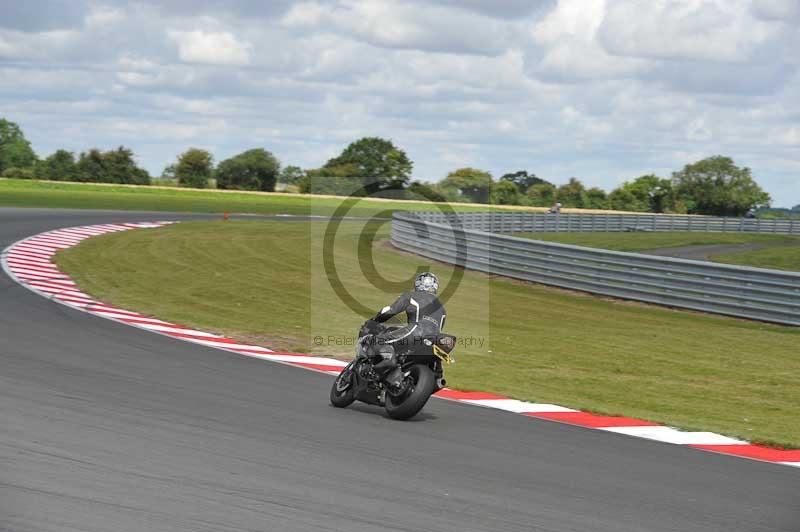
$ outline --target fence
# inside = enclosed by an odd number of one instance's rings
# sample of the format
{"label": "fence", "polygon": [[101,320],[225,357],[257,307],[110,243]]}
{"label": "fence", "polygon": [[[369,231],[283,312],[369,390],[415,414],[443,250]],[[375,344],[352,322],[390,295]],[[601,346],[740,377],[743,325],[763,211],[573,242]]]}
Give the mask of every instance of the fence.
{"label": "fence", "polygon": [[[394,246],[429,258],[488,273],[597,294],[682,308],[791,325],[800,325],[800,273],[795,273],[580,247],[501,235],[492,232],[542,231],[544,215],[508,213],[468,213],[456,215],[437,213],[398,213],[393,216],[391,238]],[[613,217],[618,215],[562,215],[547,230],[567,230],[552,227],[592,228],[591,222],[574,220],[578,216]],[[602,229],[624,226],[624,222],[610,223]],[[564,217],[573,217],[571,227]],[[631,215],[620,215],[629,221]],[[600,226],[596,218],[594,227]]]}
{"label": "fence", "polygon": [[643,214],[565,214],[482,212],[450,214],[438,212],[420,212],[416,213],[421,219],[433,222],[444,222],[458,218],[465,229],[473,229],[495,233],[540,232],[657,231],[737,232],[800,234],[800,220],[774,220],[683,215]]}

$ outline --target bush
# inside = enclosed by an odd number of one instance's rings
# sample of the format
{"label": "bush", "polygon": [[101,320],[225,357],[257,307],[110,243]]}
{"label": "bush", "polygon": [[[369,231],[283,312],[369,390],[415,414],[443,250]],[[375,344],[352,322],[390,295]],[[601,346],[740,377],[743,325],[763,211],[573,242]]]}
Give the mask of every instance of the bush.
{"label": "bush", "polygon": [[26,168],[12,167],[5,169],[2,173],[2,177],[12,179],[34,179],[35,177],[34,172],[32,168]]}
{"label": "bush", "polygon": [[274,191],[281,164],[271,153],[263,149],[251,149],[224,161],[219,164],[216,173],[217,188],[224,189]]}

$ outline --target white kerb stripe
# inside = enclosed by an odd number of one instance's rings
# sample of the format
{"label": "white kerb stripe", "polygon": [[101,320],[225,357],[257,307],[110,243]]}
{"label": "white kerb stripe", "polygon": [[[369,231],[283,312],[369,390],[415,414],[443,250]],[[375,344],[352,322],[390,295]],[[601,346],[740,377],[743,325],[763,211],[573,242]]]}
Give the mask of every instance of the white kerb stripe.
{"label": "white kerb stripe", "polygon": [[238,344],[199,339],[191,338],[178,338],[188,341],[213,347],[219,347],[232,350],[242,349],[251,350],[267,353],[271,353],[272,350],[258,346],[254,346],[245,344]]}
{"label": "white kerb stripe", "polygon": [[779,462],[780,464],[785,465],[796,467],[800,467],[800,462]]}
{"label": "white kerb stripe", "polygon": [[510,399],[483,399],[481,400],[462,400],[461,402],[517,413],[533,413],[556,412],[576,412],[576,410],[571,409],[557,405],[549,404],[539,404]]}
{"label": "white kerb stripe", "polygon": [[264,358],[270,360],[297,363],[302,363],[320,365],[324,365],[334,367],[345,367],[348,363],[329,358],[299,355],[275,354],[269,354],[264,356]]}
{"label": "white kerb stripe", "polygon": [[747,444],[747,442],[723,436],[715,433],[707,432],[686,432],[663,426],[636,426],[632,427],[615,427],[601,428],[601,430],[669,443],[684,445],[728,445]]}
{"label": "white kerb stripe", "polygon": [[[224,337],[210,333],[195,330],[176,327],[171,327],[166,325],[147,322],[149,323],[135,323],[134,325],[151,330],[163,332],[168,332],[184,334],[204,338],[224,338]],[[140,319],[140,318],[128,317],[126,319]],[[120,316],[120,319],[125,320],[126,317]],[[142,320],[147,320],[147,318],[141,318]],[[105,315],[110,313],[101,313]]]}

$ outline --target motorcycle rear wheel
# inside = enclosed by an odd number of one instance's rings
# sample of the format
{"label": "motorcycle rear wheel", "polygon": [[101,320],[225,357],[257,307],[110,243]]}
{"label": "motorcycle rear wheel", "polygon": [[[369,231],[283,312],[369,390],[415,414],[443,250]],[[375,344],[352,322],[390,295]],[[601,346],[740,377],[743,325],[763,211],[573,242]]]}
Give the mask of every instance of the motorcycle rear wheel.
{"label": "motorcycle rear wheel", "polygon": [[436,379],[434,373],[427,366],[420,364],[416,364],[410,368],[410,377],[413,383],[408,391],[400,397],[395,397],[388,393],[386,395],[386,401],[385,408],[388,415],[392,418],[398,420],[405,420],[412,417],[422,410],[429,398],[436,389]]}

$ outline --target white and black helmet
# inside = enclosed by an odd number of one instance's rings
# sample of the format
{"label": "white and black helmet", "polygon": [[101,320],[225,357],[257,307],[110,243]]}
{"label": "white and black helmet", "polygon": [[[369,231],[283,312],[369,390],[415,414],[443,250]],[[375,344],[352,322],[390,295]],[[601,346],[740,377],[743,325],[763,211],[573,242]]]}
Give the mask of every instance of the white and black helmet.
{"label": "white and black helmet", "polygon": [[438,290],[439,286],[438,278],[432,272],[424,272],[416,277],[414,283],[414,289],[417,291],[421,291],[428,292],[432,294],[436,294]]}

